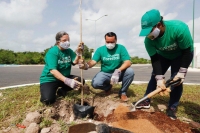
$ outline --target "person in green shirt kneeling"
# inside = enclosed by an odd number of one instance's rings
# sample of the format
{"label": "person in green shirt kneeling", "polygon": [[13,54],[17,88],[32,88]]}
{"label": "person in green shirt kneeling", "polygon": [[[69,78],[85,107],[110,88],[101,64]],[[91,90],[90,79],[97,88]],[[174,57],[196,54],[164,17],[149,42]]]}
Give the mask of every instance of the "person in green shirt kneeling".
{"label": "person in green shirt kneeling", "polygon": [[80,61],[79,68],[81,69],[88,70],[86,69],[94,67],[100,60],[101,64],[101,71],[95,75],[93,79],[91,84],[93,88],[97,89],[101,89],[105,91],[107,94],[110,93],[111,89],[113,85],[114,84],[119,82],[122,81],[122,86],[119,92],[120,99],[123,101],[128,101],[128,98],[126,94],[127,91],[134,78],[134,72],[132,68],[131,69],[131,64],[130,57],[126,49],[123,45],[119,44],[117,44],[117,37],[115,33],[111,32],[110,32],[105,35],[105,45],[100,47],[95,51],[94,55],[90,61],[86,63],[84,61]]}
{"label": "person in green shirt kneeling", "polygon": [[[79,76],[71,75],[71,66],[77,64],[80,58],[79,54],[80,55],[83,50],[83,43],[80,43],[77,48],[76,53],[71,49],[69,48],[70,46],[70,39],[68,34],[64,31],[61,31],[56,34],[55,40],[56,38],[56,43],[53,47],[49,49],[45,56],[45,65],[41,74],[40,79],[40,90],[41,96],[40,101],[45,104],[51,104],[55,102],[56,100],[56,94],[59,96],[64,96],[68,93],[66,92],[69,91],[73,89],[78,89],[82,86],[81,79]],[[83,85],[84,83],[85,82],[83,78]],[[57,88],[61,87],[60,88],[60,89]]]}

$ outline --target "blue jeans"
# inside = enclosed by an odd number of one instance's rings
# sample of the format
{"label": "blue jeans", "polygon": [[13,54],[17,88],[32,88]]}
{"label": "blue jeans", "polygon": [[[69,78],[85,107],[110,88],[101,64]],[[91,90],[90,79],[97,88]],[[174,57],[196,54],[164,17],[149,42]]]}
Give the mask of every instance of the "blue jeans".
{"label": "blue jeans", "polygon": [[[161,62],[162,72],[163,76],[171,65],[171,77],[174,77],[176,75],[180,68],[181,62],[181,56],[178,57],[172,60],[167,59],[163,57],[160,54],[160,58],[159,56]],[[175,87],[171,87],[170,99],[168,104],[168,108],[174,108],[176,109],[179,103],[179,101],[182,95],[183,89],[183,84],[179,84],[181,85]],[[145,95],[145,96],[156,89],[157,83],[155,77],[154,71],[153,70],[151,77],[150,81],[149,81]],[[190,57],[191,61],[192,61],[193,57],[193,53],[192,51]],[[150,99],[149,100],[150,102]]]}
{"label": "blue jeans", "polygon": [[[112,88],[112,85],[110,84],[110,80],[112,76],[112,73],[98,72],[92,80],[92,84],[91,84],[93,88],[98,89],[104,90],[106,91]],[[132,68],[130,67],[125,70],[121,72],[121,74],[119,78],[119,82],[123,81],[122,82],[122,86],[119,92],[119,95],[124,94],[126,94],[127,91],[134,78],[134,72]]]}

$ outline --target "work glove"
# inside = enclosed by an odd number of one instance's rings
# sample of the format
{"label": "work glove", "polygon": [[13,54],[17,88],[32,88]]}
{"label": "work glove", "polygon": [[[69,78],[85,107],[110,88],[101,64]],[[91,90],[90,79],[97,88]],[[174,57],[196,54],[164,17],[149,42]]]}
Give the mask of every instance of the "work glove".
{"label": "work glove", "polygon": [[82,42],[80,43],[79,44],[76,50],[76,54],[77,56],[81,56],[83,53],[84,47],[84,43]]}
{"label": "work glove", "polygon": [[111,80],[111,84],[117,84],[119,82],[119,78],[121,73],[121,70],[117,69],[115,69],[114,73],[112,75]]}
{"label": "work glove", "polygon": [[177,86],[183,83],[186,75],[187,73],[187,68],[184,68],[180,67],[179,71],[175,76],[173,79],[173,81],[178,81],[176,80],[181,79],[181,82],[180,83],[175,86]]}
{"label": "work glove", "polygon": [[65,78],[64,83],[73,89],[77,90],[81,89],[79,88],[83,86],[82,85],[78,80],[77,82],[77,77],[73,79],[67,78]]}
{"label": "work glove", "polygon": [[161,88],[162,90],[166,90],[165,82],[164,77],[163,75],[157,75],[155,76],[157,83],[157,88]]}
{"label": "work glove", "polygon": [[79,59],[78,63],[79,67],[79,69],[83,69],[86,70],[90,67],[89,66],[84,60],[85,59]]}

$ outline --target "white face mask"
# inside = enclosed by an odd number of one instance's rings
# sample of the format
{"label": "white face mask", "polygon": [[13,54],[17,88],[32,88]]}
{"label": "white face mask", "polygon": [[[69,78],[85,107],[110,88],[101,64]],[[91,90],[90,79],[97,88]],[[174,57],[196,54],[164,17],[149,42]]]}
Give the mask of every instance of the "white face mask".
{"label": "white face mask", "polygon": [[70,42],[68,41],[64,41],[66,42],[60,42],[60,47],[62,47],[64,49],[68,49],[70,45]]}
{"label": "white face mask", "polygon": [[106,43],[106,47],[109,49],[113,49],[115,47],[115,43]]}
{"label": "white face mask", "polygon": [[147,37],[152,40],[153,40],[158,37],[160,33],[160,29],[159,29],[156,27]]}

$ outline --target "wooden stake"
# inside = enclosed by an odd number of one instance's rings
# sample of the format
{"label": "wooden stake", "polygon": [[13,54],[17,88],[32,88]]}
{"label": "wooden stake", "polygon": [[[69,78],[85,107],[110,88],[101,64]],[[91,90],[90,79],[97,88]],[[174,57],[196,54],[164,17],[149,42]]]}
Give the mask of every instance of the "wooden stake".
{"label": "wooden stake", "polygon": [[[79,5],[80,13],[80,42],[82,42],[82,9],[81,11],[82,0],[80,0],[80,7]],[[83,85],[81,88],[81,105],[83,105],[83,98],[84,100],[83,95],[84,94],[83,91],[84,86]],[[83,84],[83,71],[81,68],[81,80],[82,86]],[[81,58],[82,60],[82,56],[81,54]],[[83,54],[83,51],[82,52]]]}

